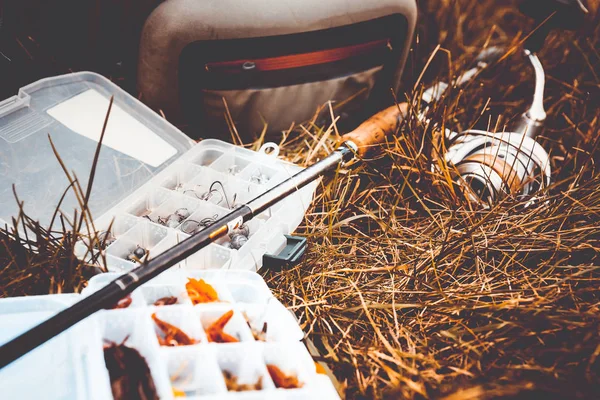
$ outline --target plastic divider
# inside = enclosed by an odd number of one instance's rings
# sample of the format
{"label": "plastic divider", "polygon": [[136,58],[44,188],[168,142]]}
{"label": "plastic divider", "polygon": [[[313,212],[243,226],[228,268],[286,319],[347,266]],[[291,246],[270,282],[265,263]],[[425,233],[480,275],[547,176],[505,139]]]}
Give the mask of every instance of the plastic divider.
{"label": "plastic divider", "polygon": [[244,169],[252,163],[251,159],[241,156],[234,151],[226,153],[222,155],[215,161],[211,164],[211,168],[217,171],[227,174],[227,175],[238,176],[241,174]]}
{"label": "plastic divider", "polygon": [[[148,187],[144,190],[140,190],[139,193],[135,193],[133,198],[128,198],[128,204],[124,205],[125,212],[131,215],[139,217],[143,217],[150,214],[170,197],[172,191],[162,188],[157,188],[154,190],[149,190],[153,187]],[[108,215],[111,215],[109,211]]]}
{"label": "plastic divider", "polygon": [[227,390],[224,380],[217,362],[215,348],[212,346],[186,346],[188,347],[162,348],[161,350],[163,361],[166,363],[170,380],[175,398],[187,398],[195,396],[203,396],[215,394],[224,394]]}
{"label": "plastic divider", "polygon": [[231,268],[237,258],[236,259],[235,251],[224,247],[218,244],[211,244],[190,256],[184,261],[185,269],[191,272],[191,271],[207,269],[227,269]]}
{"label": "plastic divider", "polygon": [[185,184],[186,184],[202,173],[203,169],[197,165],[180,163],[176,163],[169,168],[171,172],[159,181],[158,186],[162,187],[166,189],[179,192],[183,192]]}
{"label": "plastic divider", "polygon": [[236,303],[265,304],[270,301],[274,300],[277,301],[272,294],[268,287],[264,287],[255,283],[233,280],[228,282],[227,283],[227,287],[233,299]]}
{"label": "plastic divider", "polygon": [[219,158],[223,155],[224,152],[218,149],[214,148],[205,148],[198,151],[190,158],[190,162],[197,165],[204,166],[208,166],[212,164]]}
{"label": "plastic divider", "polygon": [[260,379],[261,390],[267,391],[275,388],[263,361],[262,347],[255,343],[245,344],[232,344],[225,346],[215,346],[217,361],[222,373],[228,373],[235,377],[238,384],[243,384],[250,385],[258,383]]}

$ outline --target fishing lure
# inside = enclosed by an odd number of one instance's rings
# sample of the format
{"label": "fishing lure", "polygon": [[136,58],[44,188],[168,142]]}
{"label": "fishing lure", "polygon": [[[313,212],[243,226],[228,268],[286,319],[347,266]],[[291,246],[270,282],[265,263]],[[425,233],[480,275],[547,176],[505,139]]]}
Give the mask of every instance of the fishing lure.
{"label": "fishing lure", "polygon": [[157,338],[161,346],[174,346],[191,345],[197,343],[197,341],[189,337],[187,334],[177,327],[162,320],[157,317],[155,313],[153,313],[152,318],[156,324],[159,329],[164,333],[164,337],[157,334]]}
{"label": "fishing lure", "polygon": [[250,383],[242,384],[238,383],[238,377],[229,371],[223,370],[223,375],[228,391],[233,391],[238,392],[256,390],[262,390],[262,376],[260,376],[256,382],[249,384]]}
{"label": "fishing lure", "polygon": [[193,278],[188,278],[188,282],[186,284],[186,290],[190,299],[194,305],[201,303],[216,302],[220,300],[216,291],[211,285],[207,283],[202,279],[197,280]]}
{"label": "fishing lure", "polygon": [[159,398],[154,381],[144,357],[135,349],[127,346],[122,343],[118,344],[112,342],[104,346],[104,358],[109,375],[113,397],[116,400],[158,400]]}
{"label": "fishing lure", "polygon": [[259,170],[257,170],[257,172],[250,177],[250,182],[261,185],[267,183],[270,179],[267,175],[263,173]]}
{"label": "fishing lure", "polygon": [[224,328],[233,316],[233,310],[229,310],[207,328],[206,332],[209,342],[222,343],[229,343],[238,342],[240,340],[227,333],[223,330]]}
{"label": "fishing lure", "polygon": [[166,217],[158,217],[156,222],[164,226],[171,228],[176,228],[185,220],[191,215],[190,211],[186,208],[179,208],[174,212]]}
{"label": "fishing lure", "polygon": [[132,302],[132,299],[130,295],[127,295],[127,296],[118,301],[117,304],[111,309],[122,309],[126,308],[130,306]]}
{"label": "fishing lure", "polygon": [[296,376],[292,375],[286,375],[280,368],[275,365],[271,364],[267,364],[266,366],[269,373],[274,383],[277,388],[290,389],[299,388],[303,386]]}
{"label": "fishing lure", "polygon": [[[228,208],[231,208],[231,205],[226,194],[224,185],[220,181],[216,180],[209,186],[209,190],[198,193],[198,189],[189,189],[183,190],[183,193],[186,194],[190,192],[197,198],[203,201],[212,201],[214,204],[219,205],[225,200]],[[202,185],[195,185],[198,187],[202,187]],[[215,187],[220,185],[220,189]]]}
{"label": "fishing lure", "polygon": [[127,257],[128,260],[136,263],[141,262],[142,259],[146,256],[147,252],[147,250],[142,247],[138,245],[136,247]]}
{"label": "fishing lure", "polygon": [[176,304],[178,301],[177,297],[173,296],[167,296],[169,297],[164,297],[157,300],[154,303],[155,306],[163,306]]}
{"label": "fishing lure", "polygon": [[212,217],[208,217],[204,218],[199,221],[189,219],[184,222],[180,228],[184,233],[189,234],[194,234],[201,231],[206,228],[213,224],[218,218],[218,214],[214,214]]}

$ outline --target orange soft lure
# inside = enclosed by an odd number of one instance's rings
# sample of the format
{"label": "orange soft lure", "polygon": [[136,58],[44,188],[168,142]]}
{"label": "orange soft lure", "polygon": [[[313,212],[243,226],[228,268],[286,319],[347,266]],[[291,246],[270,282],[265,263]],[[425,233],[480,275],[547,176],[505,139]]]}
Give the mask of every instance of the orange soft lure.
{"label": "orange soft lure", "polygon": [[112,307],[112,309],[123,309],[129,307],[130,304],[131,306],[132,300],[132,299],[130,295],[128,295],[117,302],[115,306]]}
{"label": "orange soft lure", "polygon": [[225,326],[233,316],[233,310],[229,310],[213,323],[206,329],[206,333],[209,341],[217,343],[224,343],[239,342],[238,339],[230,335],[223,330]]}
{"label": "orange soft lure", "polygon": [[275,365],[271,364],[267,364],[267,368],[270,375],[274,383],[277,388],[289,389],[298,388],[302,387],[302,383],[300,383],[297,377],[292,375],[286,375],[280,368]]}
{"label": "orange soft lure", "polygon": [[173,296],[167,296],[169,297],[164,297],[157,300],[154,303],[155,306],[163,306],[177,304],[178,300],[177,297]]}
{"label": "orange soft lure", "polygon": [[187,292],[190,299],[194,305],[201,303],[215,302],[219,301],[218,295],[214,288],[209,284],[202,279],[197,280],[193,278],[189,278],[186,287]]}
{"label": "orange soft lure", "polygon": [[180,329],[158,318],[156,314],[152,314],[152,318],[160,330],[164,333],[164,337],[157,335],[158,340],[161,346],[172,346],[191,345],[197,343],[197,341],[191,338],[184,332]]}

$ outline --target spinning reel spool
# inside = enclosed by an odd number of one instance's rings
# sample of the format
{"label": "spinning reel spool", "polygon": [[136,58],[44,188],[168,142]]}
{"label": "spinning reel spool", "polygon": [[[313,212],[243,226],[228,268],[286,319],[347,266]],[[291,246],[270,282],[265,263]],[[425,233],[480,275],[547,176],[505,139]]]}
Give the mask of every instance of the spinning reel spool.
{"label": "spinning reel spool", "polygon": [[[445,135],[451,144],[444,157],[447,163],[454,169],[455,179],[470,200],[485,205],[509,195],[515,195],[519,197],[531,196],[547,187],[551,181],[551,170],[548,152],[534,139],[541,133],[546,117],[543,102],[545,79],[544,69],[536,53],[542,46],[545,38],[552,28],[575,29],[579,22],[583,22],[588,11],[580,0],[559,0],[549,1],[529,0],[521,3],[521,11],[535,19],[538,26],[542,24],[535,33],[531,35],[525,43],[524,54],[533,68],[535,76],[535,88],[531,105],[518,122],[510,131],[497,133],[473,129],[458,133],[446,130]],[[459,85],[474,76],[478,70],[497,60],[501,50],[497,48],[485,50],[478,58],[477,67],[466,72],[454,85]],[[434,98],[429,92],[429,96],[423,99],[427,102]],[[448,85],[444,85],[438,92],[443,92]]]}

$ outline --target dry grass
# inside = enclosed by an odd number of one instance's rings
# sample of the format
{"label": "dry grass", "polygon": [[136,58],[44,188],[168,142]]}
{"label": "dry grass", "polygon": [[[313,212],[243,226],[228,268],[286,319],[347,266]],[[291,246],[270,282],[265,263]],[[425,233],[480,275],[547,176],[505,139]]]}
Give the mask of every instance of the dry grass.
{"label": "dry grass", "polygon": [[[0,298],[20,296],[80,292],[94,274],[105,272],[106,261],[104,252],[93,254],[94,247],[103,245],[106,238],[95,228],[94,221],[88,206],[101,147],[113,102],[111,97],[89,175],[88,182],[85,191],[74,171],[69,172],[49,134],[48,139],[56,158],[69,182],[57,204],[56,209],[47,227],[27,214],[24,202],[20,200],[14,185],[13,190],[19,211],[8,224],[0,227]],[[74,193],[79,207],[70,215],[62,211],[61,207],[65,196],[70,192]],[[75,255],[78,242],[88,243],[87,251],[82,258],[87,261],[79,260]]]}
{"label": "dry grass", "polygon": [[[301,232],[311,239],[305,262],[289,271],[268,274],[267,280],[277,296],[296,312],[308,337],[313,340],[345,387],[348,398],[498,398],[503,397],[598,398],[600,394],[600,320],[598,291],[600,287],[600,175],[597,170],[600,106],[600,32],[598,28],[588,39],[570,33],[551,36],[541,57],[548,74],[546,105],[549,116],[545,137],[540,140],[552,157],[555,184],[548,192],[547,202],[529,206],[510,198],[488,211],[474,210],[454,192],[444,173],[431,173],[430,164],[443,147],[438,128],[409,121],[395,141],[385,147],[386,156],[324,180]],[[515,52],[460,93],[455,91],[432,111],[430,117],[457,131],[473,125],[501,129],[524,111],[531,98],[533,82],[528,64],[519,56],[518,43],[529,32],[527,20],[510,7],[500,7],[492,1],[431,1],[421,20],[419,40],[409,63],[406,80],[410,99],[422,89],[411,87],[439,41],[441,45],[423,79],[425,83],[457,73],[483,46],[512,43]],[[334,130],[306,125],[301,135],[291,135],[285,146],[289,159],[299,163],[313,161],[334,148]]]}
{"label": "dry grass", "polygon": [[85,285],[88,279],[100,271],[93,265],[87,264],[82,262],[74,256],[75,243],[82,237],[74,233],[73,227],[69,219],[57,214],[56,226],[48,228],[28,216],[22,207],[10,226],[0,227],[0,297],[12,297],[16,296],[52,294],[67,292],[79,292]]}

